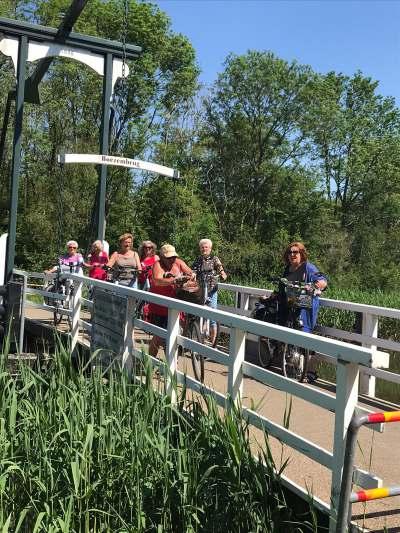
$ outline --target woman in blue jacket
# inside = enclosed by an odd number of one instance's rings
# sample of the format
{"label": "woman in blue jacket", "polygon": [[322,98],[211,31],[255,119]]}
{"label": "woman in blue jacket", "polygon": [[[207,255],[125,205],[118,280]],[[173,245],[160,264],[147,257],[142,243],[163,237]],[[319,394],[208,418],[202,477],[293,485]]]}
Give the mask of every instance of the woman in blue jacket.
{"label": "woman in blue jacket", "polygon": [[[327,280],[324,274],[322,274],[314,264],[308,261],[308,255],[305,247],[303,243],[296,241],[289,244],[285,251],[283,256],[285,268],[282,276],[292,282],[312,283],[321,291],[325,289],[327,285]],[[303,326],[302,330],[306,332],[312,332],[316,324],[319,306],[319,300],[318,296],[313,296],[313,305],[311,309],[301,309],[301,318],[303,322]],[[284,311],[286,303],[286,298],[282,298],[281,304]]]}
{"label": "woman in blue jacket", "polygon": [[[292,282],[313,283],[317,289],[324,290],[327,286],[327,280],[325,275],[321,273],[315,265],[308,261],[308,256],[307,251],[303,243],[298,241],[294,241],[287,246],[283,256],[285,268],[282,276]],[[302,308],[300,314],[303,324],[302,331],[311,333],[316,325],[319,306],[319,299],[317,295],[313,297],[312,308]],[[279,321],[282,325],[286,325],[287,311],[287,301],[283,286],[279,291],[279,296],[280,304]],[[311,362],[308,374],[308,381],[314,381],[318,378]]]}

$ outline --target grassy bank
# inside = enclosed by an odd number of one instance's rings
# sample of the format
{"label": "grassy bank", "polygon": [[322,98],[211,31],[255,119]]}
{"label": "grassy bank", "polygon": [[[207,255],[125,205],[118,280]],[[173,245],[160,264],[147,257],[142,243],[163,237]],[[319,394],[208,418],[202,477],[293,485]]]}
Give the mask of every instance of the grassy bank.
{"label": "grassy bank", "polygon": [[[145,371],[143,384],[133,384],[118,372],[109,374],[107,381],[97,372],[89,376],[71,367],[69,355],[60,349],[51,368],[44,375],[22,366],[19,380],[11,378],[2,358],[0,372],[0,525],[3,532],[158,532],[288,532],[315,531],[314,527],[298,519],[288,506],[266,442],[265,452],[256,459],[252,455],[248,440],[248,428],[234,408],[222,418],[212,400],[206,399],[204,409],[182,397],[177,407],[170,404],[169,398],[154,393],[152,374],[149,368]],[[190,417],[183,408],[186,404]]]}

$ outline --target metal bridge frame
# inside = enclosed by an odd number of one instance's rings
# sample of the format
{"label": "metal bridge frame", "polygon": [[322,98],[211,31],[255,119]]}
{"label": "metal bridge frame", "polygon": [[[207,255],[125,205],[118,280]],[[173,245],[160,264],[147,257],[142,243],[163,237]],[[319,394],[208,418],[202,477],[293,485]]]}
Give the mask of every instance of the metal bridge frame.
{"label": "metal bridge frame", "polygon": [[[74,20],[78,17],[87,1],[74,0],[64,20],[64,32],[52,28],[4,18],[0,17],[0,51],[2,42],[13,51],[6,55],[12,55],[16,67],[15,118],[13,141],[11,177],[10,181],[11,187],[9,199],[9,215],[6,268],[6,282],[10,279],[14,267],[17,219],[19,181],[21,161],[21,142],[23,119],[24,101],[38,103],[38,86],[54,56],[65,56],[82,61],[89,65],[100,56],[103,66],[102,116],[100,136],[100,153],[108,155],[109,145],[110,102],[113,89],[113,67],[115,67],[115,57],[121,64],[121,59],[136,59],[140,54],[141,48],[130,44],[124,47],[121,43],[71,32]],[[104,240],[105,226],[105,201],[107,166],[101,163],[98,187],[97,218],[97,237]],[[26,76],[26,66],[32,48],[38,45],[43,45],[43,53],[34,59],[42,58],[36,71],[27,81]],[[3,122],[3,138],[5,134],[6,123]],[[9,95],[8,101],[9,105],[11,100]]]}
{"label": "metal bridge frame", "polygon": [[361,415],[355,413],[348,428],[340,493],[337,520],[336,533],[344,533],[347,529],[351,527],[351,505],[354,503],[363,502],[395,496],[400,494],[400,486],[395,486],[375,488],[355,492],[351,492],[353,480],[354,465],[356,445],[358,432],[362,425],[366,425],[396,422],[400,422],[400,411],[393,411],[389,412],[375,413]]}

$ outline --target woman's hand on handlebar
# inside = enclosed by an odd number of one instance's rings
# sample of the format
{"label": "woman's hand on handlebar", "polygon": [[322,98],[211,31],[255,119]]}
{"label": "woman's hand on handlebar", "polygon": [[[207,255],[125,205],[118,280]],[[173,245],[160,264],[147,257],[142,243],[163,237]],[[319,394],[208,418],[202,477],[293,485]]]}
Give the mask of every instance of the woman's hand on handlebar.
{"label": "woman's hand on handlebar", "polygon": [[320,280],[316,280],[313,284],[316,288],[322,291],[323,290],[326,288],[327,284],[326,280],[322,279],[318,279]]}
{"label": "woman's hand on handlebar", "polygon": [[177,276],[175,276],[174,283],[177,285],[182,285],[188,281],[194,279],[192,275],[185,274],[181,274]]}

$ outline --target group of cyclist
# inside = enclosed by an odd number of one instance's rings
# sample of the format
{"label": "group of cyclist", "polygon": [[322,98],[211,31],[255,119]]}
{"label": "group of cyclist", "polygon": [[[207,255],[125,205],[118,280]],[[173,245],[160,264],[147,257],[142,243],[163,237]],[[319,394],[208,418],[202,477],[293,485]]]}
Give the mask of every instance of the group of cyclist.
{"label": "group of cyclist", "polygon": [[[217,308],[218,290],[217,278],[226,280],[227,275],[219,258],[212,254],[212,241],[208,239],[200,239],[199,246],[201,255],[196,259],[191,268],[180,258],[171,244],[165,244],[160,249],[160,255],[156,254],[157,249],[155,243],[149,240],[143,241],[139,247],[139,253],[133,250],[133,235],[127,232],[119,237],[119,248],[109,257],[100,240],[96,240],[92,245],[86,261],[78,251],[78,243],[73,240],[67,242],[67,252],[59,258],[59,265],[45,271],[52,274],[59,268],[61,272],[82,274],[84,266],[88,269],[89,277],[94,279],[106,280],[109,269],[118,271],[118,284],[134,288],[144,289],[164,296],[175,297],[177,287],[190,285],[195,286],[197,277],[207,275],[207,290],[208,296],[206,304],[213,308]],[[150,303],[148,309],[150,322],[165,328],[167,324],[168,311],[166,307]],[[150,353],[155,356],[162,341],[159,337],[155,336],[152,340],[150,346]],[[213,343],[216,335],[216,323],[211,321],[211,327],[210,338]]]}
{"label": "group of cyclist", "polygon": [[[200,254],[190,267],[179,257],[173,245],[165,244],[160,248],[158,256],[155,243],[149,240],[143,241],[139,247],[139,253],[133,249],[133,234],[125,233],[120,236],[118,249],[109,257],[100,240],[94,242],[86,261],[78,251],[78,243],[73,240],[67,242],[67,253],[59,257],[59,265],[45,272],[54,272],[59,268],[64,272],[82,273],[83,266],[88,269],[89,275],[92,279],[106,280],[108,269],[118,269],[118,283],[125,286],[142,289],[165,296],[175,297],[184,284],[189,292],[191,285],[195,288],[198,279],[203,276],[206,280],[208,297],[205,303],[215,310],[218,300],[218,278],[225,282],[227,275],[221,261],[212,251],[212,240],[203,238],[199,242]],[[289,281],[310,284],[314,289],[311,306],[300,310],[300,315],[303,331],[312,332],[316,324],[319,305],[318,293],[327,287],[327,278],[308,259],[307,250],[301,241],[293,241],[287,247],[283,255],[284,267],[282,277]],[[150,322],[164,329],[167,325],[168,311],[166,307],[151,303],[148,307]],[[283,286],[270,297],[279,299],[279,310],[278,323],[285,325],[287,313],[287,301]],[[149,351],[151,355],[156,356],[162,341],[158,336],[154,336],[150,344]],[[210,342],[214,342],[217,329],[215,321],[210,322]]]}

